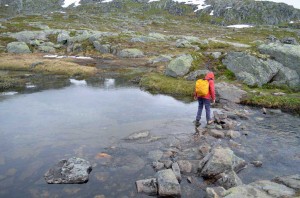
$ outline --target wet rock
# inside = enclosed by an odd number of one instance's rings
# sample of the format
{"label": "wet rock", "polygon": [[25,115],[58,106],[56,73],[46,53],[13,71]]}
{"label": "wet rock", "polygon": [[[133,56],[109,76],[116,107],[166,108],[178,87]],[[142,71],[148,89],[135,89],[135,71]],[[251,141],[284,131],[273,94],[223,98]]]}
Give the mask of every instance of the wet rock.
{"label": "wet rock", "polygon": [[284,184],[284,185],[294,189],[297,191],[299,191],[300,189],[300,174],[295,174],[297,175],[284,176],[280,177],[276,177],[272,180],[278,183]]}
{"label": "wet rock", "polygon": [[267,114],[267,112],[266,108],[262,108],[262,112],[263,114]]}
{"label": "wet rock", "polygon": [[148,137],[150,134],[150,132],[146,130],[145,131],[141,131],[133,133],[124,139],[131,140],[136,140]]}
{"label": "wet rock", "polygon": [[217,123],[222,123],[220,122],[228,117],[228,115],[224,113],[218,113],[217,111],[213,111],[214,118]]}
{"label": "wet rock", "polygon": [[233,147],[237,147],[242,145],[232,140],[229,140],[229,146]]}
{"label": "wet rock", "polygon": [[208,130],[208,134],[216,138],[224,138],[225,136],[224,132],[220,130],[212,129],[210,130]]}
{"label": "wet rock", "polygon": [[158,171],[164,168],[164,163],[160,162],[156,162],[158,161],[154,162],[153,161],[152,165],[155,170]]}
{"label": "wet rock", "polygon": [[98,172],[94,174],[94,175],[98,181],[103,181],[101,182],[107,181],[108,178],[109,180],[110,176],[108,172]]}
{"label": "wet rock", "polygon": [[163,152],[159,150],[153,150],[155,151],[151,151],[148,153],[148,157],[149,159],[157,161],[161,159],[163,155]]}
{"label": "wet rock", "polygon": [[230,130],[226,132],[226,136],[232,139],[235,139],[240,137],[241,136],[240,132],[231,130]]}
{"label": "wet rock", "polygon": [[273,197],[293,197],[291,196],[295,195],[295,190],[292,189],[281,184],[277,184],[277,183],[266,180],[260,180],[262,181],[257,181],[250,184],[248,184],[256,188],[266,192],[267,194],[272,196]]}
{"label": "wet rock", "polygon": [[216,83],[215,86],[217,98],[221,99],[220,100],[220,102],[225,101],[227,102],[240,103],[243,97],[244,98],[247,94],[247,92],[241,89],[234,85],[229,84],[224,82],[220,83]]}
{"label": "wet rock", "polygon": [[206,198],[219,198],[223,197],[223,194],[226,190],[222,187],[211,187],[213,188],[208,187],[207,189],[206,187]]}
{"label": "wet rock", "polygon": [[216,177],[220,179],[217,180],[217,183],[226,189],[232,188],[233,187],[238,186],[243,184],[241,180],[234,171],[228,171],[230,172],[222,173]]}
{"label": "wet rock", "polygon": [[156,176],[158,185],[158,195],[164,197],[164,196],[179,197],[181,196],[181,189],[177,179],[174,173],[171,169],[165,169],[167,170],[162,170],[158,172],[157,172]]}
{"label": "wet rock", "polygon": [[29,48],[25,42],[12,42],[8,44],[7,47],[7,52],[10,53],[14,53],[18,54],[23,53],[31,53],[30,49]]}
{"label": "wet rock", "polygon": [[204,156],[205,156],[210,152],[211,148],[211,146],[209,144],[205,143],[203,144],[199,147],[199,152]]}
{"label": "wet rock", "polygon": [[70,195],[74,195],[80,191],[82,189],[78,188],[74,187],[75,188],[69,187],[65,187],[63,190],[64,192]]}
{"label": "wet rock", "polygon": [[79,158],[74,157],[67,160],[62,160],[52,168],[47,171],[44,176],[45,179],[47,183],[52,184],[78,184],[87,182],[89,178],[89,173],[91,172],[92,168],[90,162],[80,158]]}
{"label": "wet rock", "polygon": [[156,178],[152,178],[150,179],[140,180],[136,181],[136,184],[138,193],[144,193],[148,195],[157,195],[158,191],[157,182]]}
{"label": "wet rock", "polygon": [[180,56],[175,59],[172,60],[168,65],[165,72],[165,75],[173,77],[180,77],[186,75],[189,71],[190,67],[192,66],[193,58],[192,56],[188,54],[189,55],[184,55]]}
{"label": "wet rock", "polygon": [[105,195],[97,195],[95,196],[93,197],[95,198],[105,198]]}
{"label": "wet rock", "polygon": [[176,162],[172,164],[172,169],[178,181],[180,182],[182,178],[181,175],[179,166],[177,162]]}
{"label": "wet rock", "polygon": [[137,58],[144,57],[144,53],[138,49],[124,49],[122,50],[118,53],[118,55],[119,57],[124,58]]}
{"label": "wet rock", "polygon": [[269,195],[265,192],[252,186],[245,185],[241,185],[241,186],[234,187],[227,190],[224,193],[225,196],[222,197],[226,198],[274,198],[274,197]]}
{"label": "wet rock", "polygon": [[192,164],[187,160],[178,160],[177,162],[179,166],[181,172],[186,173],[191,173],[192,171]]}
{"label": "wet rock", "polygon": [[164,167],[168,169],[169,168],[171,168],[173,162],[170,160],[160,160],[160,162],[164,163]]}
{"label": "wet rock", "polygon": [[260,167],[264,164],[260,161],[251,161],[253,162],[249,162],[256,167]]}
{"label": "wet rock", "polygon": [[[209,154],[204,158],[208,158],[208,160],[206,159],[202,159],[207,161],[199,165],[199,169],[201,170],[201,176],[209,178],[214,177],[224,172],[231,171],[235,171],[237,172],[242,169],[246,167],[246,162],[242,159],[236,156],[230,148],[226,148],[218,147]],[[203,168],[200,167],[203,164]]]}
{"label": "wet rock", "polygon": [[221,125],[224,130],[231,130],[235,128],[236,124],[236,122],[232,120],[228,119],[223,120],[221,121]]}

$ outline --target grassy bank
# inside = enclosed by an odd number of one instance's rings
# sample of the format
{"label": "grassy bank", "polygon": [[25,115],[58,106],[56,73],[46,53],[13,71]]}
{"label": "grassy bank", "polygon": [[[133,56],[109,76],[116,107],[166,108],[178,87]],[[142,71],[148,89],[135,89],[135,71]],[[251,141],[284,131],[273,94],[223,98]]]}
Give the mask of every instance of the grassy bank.
{"label": "grassy bank", "polygon": [[[249,92],[246,98],[242,101],[242,104],[254,106],[258,106],[262,107],[271,108],[281,109],[285,111],[290,113],[294,113],[300,115],[300,92],[293,92],[289,90],[281,89],[275,89],[261,88],[251,89],[247,88],[245,89]],[[273,95],[276,93],[283,93],[286,95]]]}
{"label": "grassy bank", "polygon": [[70,76],[76,76],[83,77],[90,76],[96,73],[97,68],[85,66],[81,66],[78,64],[73,62],[69,59],[47,59],[42,57],[42,55],[34,54],[10,55],[12,54],[0,54],[0,70],[21,71],[28,71],[46,74],[57,74]]}
{"label": "grassy bank", "polygon": [[165,94],[176,96],[192,96],[193,94],[194,86],[194,82],[192,81],[187,81],[183,79],[178,79],[170,77],[164,76],[163,74],[153,73],[149,73],[142,78],[140,82],[140,86],[145,89],[151,92]]}

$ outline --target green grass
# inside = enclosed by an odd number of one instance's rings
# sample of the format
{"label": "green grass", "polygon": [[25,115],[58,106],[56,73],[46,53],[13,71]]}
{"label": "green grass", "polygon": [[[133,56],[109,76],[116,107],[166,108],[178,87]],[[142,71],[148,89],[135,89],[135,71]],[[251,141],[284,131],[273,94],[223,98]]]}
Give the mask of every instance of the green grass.
{"label": "green grass", "polygon": [[192,96],[193,94],[195,81],[187,81],[183,79],[178,79],[170,77],[165,76],[162,74],[154,73],[150,73],[144,76],[143,76],[140,82],[140,86],[148,91],[155,93],[159,93],[166,94],[174,96]]}
{"label": "green grass", "polygon": [[[244,85],[244,89],[248,92],[247,97],[243,99],[242,104],[250,105],[255,106],[259,106],[269,108],[278,108],[288,112],[295,113],[300,115],[300,92],[292,92],[294,91],[288,88],[279,88],[271,85],[267,85],[261,88],[252,88],[252,89]],[[281,92],[286,94],[282,96],[277,96],[273,95],[273,93],[277,93]]]}
{"label": "green grass", "polygon": [[23,88],[25,84],[25,80],[24,79],[16,78],[11,77],[6,75],[0,75],[0,91],[11,90],[9,89],[19,88]]}

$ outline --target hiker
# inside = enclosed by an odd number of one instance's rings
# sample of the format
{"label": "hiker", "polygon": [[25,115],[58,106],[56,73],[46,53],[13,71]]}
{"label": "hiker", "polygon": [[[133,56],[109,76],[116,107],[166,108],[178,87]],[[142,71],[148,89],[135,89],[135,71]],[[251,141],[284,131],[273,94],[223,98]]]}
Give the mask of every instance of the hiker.
{"label": "hiker", "polygon": [[208,125],[212,124],[214,122],[213,121],[210,116],[210,101],[212,98],[212,102],[215,103],[215,96],[214,77],[214,73],[212,72],[208,72],[205,77],[204,80],[202,79],[197,80],[194,94],[194,99],[196,100],[197,98],[198,102],[198,109],[196,119],[194,122],[197,127],[200,126],[200,121],[203,108],[203,106],[205,106],[206,114],[206,120]]}

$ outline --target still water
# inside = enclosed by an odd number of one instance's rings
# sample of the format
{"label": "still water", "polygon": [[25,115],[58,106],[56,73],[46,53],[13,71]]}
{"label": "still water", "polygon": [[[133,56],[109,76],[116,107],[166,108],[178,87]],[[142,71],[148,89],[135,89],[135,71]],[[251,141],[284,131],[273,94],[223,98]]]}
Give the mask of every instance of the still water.
{"label": "still water", "polygon": [[[39,92],[31,91],[32,93],[17,94],[14,92],[2,93],[0,105],[0,197],[39,197],[44,191],[45,197],[66,196],[73,196],[75,190],[77,196],[90,197],[104,193],[107,197],[113,189],[107,189],[101,188],[101,184],[92,182],[82,185],[60,185],[49,185],[44,182],[43,175],[47,169],[62,159],[75,156],[84,158],[92,163],[96,163],[94,157],[105,148],[112,146],[121,139],[134,132],[142,130],[158,131],[158,133],[180,133],[193,130],[191,123],[194,117],[197,103],[186,104],[171,97],[160,95],[152,95],[137,88],[132,87],[115,87],[115,79],[105,79],[103,83],[96,86],[87,86],[86,81],[70,80],[70,86],[58,89],[43,90]],[[134,191],[134,182],[125,184],[130,187],[124,187],[126,194],[130,190]],[[97,166],[92,172],[97,172]],[[68,190],[69,186],[72,190]]]}
{"label": "still water", "polygon": [[[195,131],[192,124],[197,108],[197,102],[185,103],[165,95],[153,95],[136,87],[122,86],[114,79],[105,79],[99,83],[92,83],[72,79],[57,88],[44,90],[35,85],[30,85],[24,93],[8,92],[0,95],[0,197],[125,197],[148,197],[137,194],[134,182],[139,179],[151,178],[155,173],[150,164],[153,160],[147,158],[148,152],[152,150],[163,149],[166,145],[162,142],[147,144],[125,144],[120,140],[134,132],[147,130],[157,137],[162,136],[176,137],[186,133],[189,138]],[[260,179],[272,179],[275,175],[294,174],[299,173],[300,152],[300,119],[291,115],[283,113],[263,115],[258,110],[246,108],[249,113],[249,120],[239,120],[249,133],[236,141],[240,143],[240,147],[234,149],[235,153],[249,162],[255,160],[261,160],[264,164],[262,168],[257,168],[250,166],[238,174],[245,184]],[[88,183],[79,185],[49,185],[44,181],[43,176],[46,171],[60,160],[69,158],[74,156],[83,158],[93,163],[93,169]],[[192,186],[183,180],[182,185],[183,197],[204,197],[204,192],[198,187]],[[97,158],[97,154],[102,152],[110,154],[113,158],[103,159]],[[195,141],[194,146],[199,147]]]}

